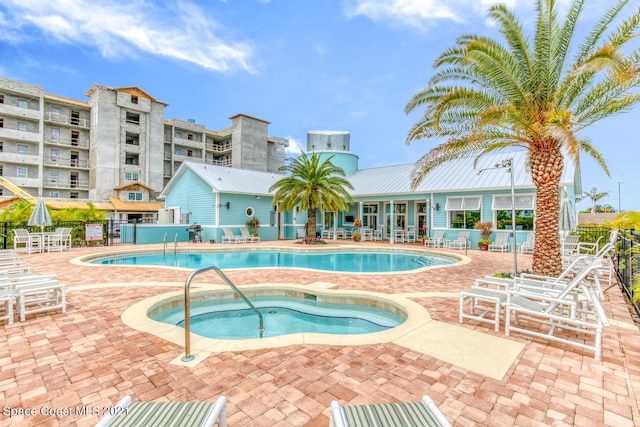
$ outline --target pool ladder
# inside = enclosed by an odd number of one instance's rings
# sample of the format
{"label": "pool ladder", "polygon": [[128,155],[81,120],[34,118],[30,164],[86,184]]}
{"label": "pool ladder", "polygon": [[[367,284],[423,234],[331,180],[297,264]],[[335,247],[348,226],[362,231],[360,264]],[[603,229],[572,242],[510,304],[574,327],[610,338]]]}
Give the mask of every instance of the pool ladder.
{"label": "pool ladder", "polygon": [[183,356],[181,360],[185,363],[194,359],[194,355],[191,354],[190,343],[190,286],[192,281],[198,274],[210,271],[215,271],[223,280],[226,284],[230,286],[235,293],[244,300],[244,301],[257,315],[259,319],[259,326],[258,330],[261,338],[263,337],[264,327],[264,322],[262,314],[257,309],[248,299],[228,278],[217,266],[209,266],[197,270],[191,273],[185,282],[184,297],[184,314],[185,344],[185,356]]}
{"label": "pool ladder", "polygon": [[[166,255],[166,252],[168,240],[168,235],[166,232],[164,236],[163,247],[163,255],[167,256]],[[177,253],[178,239],[178,235],[176,232],[174,239],[174,255],[178,254]]]}

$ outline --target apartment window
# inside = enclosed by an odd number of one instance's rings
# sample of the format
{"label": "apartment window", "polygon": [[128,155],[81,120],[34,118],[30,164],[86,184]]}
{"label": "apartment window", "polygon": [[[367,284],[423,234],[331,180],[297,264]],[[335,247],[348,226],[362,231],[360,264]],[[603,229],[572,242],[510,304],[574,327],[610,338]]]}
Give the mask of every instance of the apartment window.
{"label": "apartment window", "polygon": [[142,193],[140,192],[129,192],[128,195],[128,200],[131,201],[141,201],[142,199]]}
{"label": "apartment window", "polygon": [[70,176],[70,187],[73,188],[78,188],[78,174],[76,173],[71,173]]}
{"label": "apartment window", "polygon": [[74,167],[78,167],[79,165],[79,153],[77,152],[71,151],[70,156],[70,166]]}
{"label": "apartment window", "polygon": [[80,112],[78,111],[72,110],[71,112],[70,123],[73,125],[79,125],[80,123]]}
{"label": "apartment window", "polygon": [[78,131],[71,131],[71,145],[74,146],[78,146],[79,144],[80,132]]}
{"label": "apartment window", "polygon": [[139,135],[137,134],[130,133],[126,133],[126,144],[128,145],[132,145],[139,146]]}
{"label": "apartment window", "polygon": [[51,171],[50,174],[50,183],[54,184],[57,183],[58,183],[59,176],[59,172],[57,171]]}
{"label": "apartment window", "polygon": [[176,147],[175,150],[175,154],[178,155],[182,155],[182,149],[178,147]]}
{"label": "apartment window", "polygon": [[51,141],[59,141],[60,139],[60,129],[58,128],[51,128]]}
{"label": "apartment window", "polygon": [[182,136],[181,131],[176,130],[175,133],[175,137],[178,138],[182,138]]}
{"label": "apartment window", "polygon": [[125,173],[125,179],[129,181],[139,181],[139,175],[138,173],[134,173],[129,172]]}
{"label": "apartment window", "polygon": [[180,168],[181,164],[182,163],[175,163],[174,167],[174,171],[176,171]]}
{"label": "apartment window", "polygon": [[17,147],[17,153],[20,154],[28,154],[28,146],[24,144],[18,144]]}
{"label": "apartment window", "polygon": [[51,191],[49,195],[49,197],[54,198],[59,198],[59,192],[57,191]]}
{"label": "apartment window", "polygon": [[18,122],[18,130],[21,131],[28,131],[28,124],[25,122]]}
{"label": "apartment window", "polygon": [[445,209],[448,213],[449,227],[452,228],[473,229],[476,223],[480,221],[480,212],[481,196],[468,196],[466,197],[447,197]]}
{"label": "apartment window", "polygon": [[54,121],[62,121],[61,111],[60,107],[54,106],[52,106],[51,109],[51,120]]}
{"label": "apartment window", "polygon": [[25,167],[18,167],[17,170],[17,177],[20,178],[27,178],[28,176],[27,168]]}
{"label": "apartment window", "polygon": [[130,165],[138,165],[139,163],[139,155],[134,153],[126,153],[125,158],[125,164]]}
{"label": "apartment window", "polygon": [[3,146],[4,142],[0,141],[0,152],[3,152]]}
{"label": "apartment window", "polygon": [[0,94],[0,104],[3,104],[4,102],[4,94]]}
{"label": "apartment window", "polygon": [[3,176],[3,165],[0,165],[0,176]]}
{"label": "apartment window", "polygon": [[79,193],[77,192],[70,192],[70,199],[79,199]]}
{"label": "apartment window", "polygon": [[138,96],[132,95],[131,96],[131,103],[134,104],[138,104]]}
{"label": "apartment window", "polygon": [[0,128],[3,128],[4,126],[4,119],[2,118],[0,118]]}
{"label": "apartment window", "polygon": [[[521,230],[534,230],[534,216],[535,194],[519,194],[514,197],[515,203],[516,225],[516,229]],[[511,195],[494,195],[492,208],[495,215],[496,225],[496,229],[506,229],[511,230],[513,226],[512,217],[512,200]]]}
{"label": "apartment window", "polygon": [[136,124],[136,125],[140,124],[140,115],[136,113],[128,112],[126,112],[126,122],[132,124]]}
{"label": "apartment window", "polygon": [[194,140],[194,135],[189,133],[188,135],[187,133],[187,139],[190,140]]}
{"label": "apartment window", "polygon": [[18,107],[23,108],[28,108],[28,101],[23,99],[19,99],[18,102]]}
{"label": "apartment window", "polygon": [[192,157],[193,155],[193,150],[189,150],[191,149],[187,150],[187,156]]}
{"label": "apartment window", "polygon": [[57,163],[59,160],[60,150],[58,149],[51,149],[51,161],[55,163]]}

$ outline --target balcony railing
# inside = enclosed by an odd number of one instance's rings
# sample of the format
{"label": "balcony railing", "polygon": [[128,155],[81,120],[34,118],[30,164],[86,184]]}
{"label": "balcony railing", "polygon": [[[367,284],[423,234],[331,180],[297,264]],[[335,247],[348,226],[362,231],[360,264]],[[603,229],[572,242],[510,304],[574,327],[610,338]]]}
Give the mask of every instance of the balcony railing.
{"label": "balcony railing", "polygon": [[45,115],[45,120],[48,121],[57,123],[66,124],[84,127],[88,128],[90,123],[88,119],[81,118],[75,117],[71,117],[57,113],[47,112]]}
{"label": "balcony railing", "polygon": [[89,167],[89,161],[80,159],[70,158],[57,157],[45,156],[44,159],[44,164],[48,166],[53,166],[66,167],[88,169]]}
{"label": "balcony railing", "polygon": [[53,139],[50,137],[46,137],[46,143],[51,144],[67,146],[73,147],[84,148],[89,148],[89,140],[85,138],[79,139],[66,138],[60,137],[57,139]]}
{"label": "balcony railing", "polygon": [[71,189],[89,189],[89,180],[81,180],[57,179],[46,179],[44,182],[44,187],[50,188]]}
{"label": "balcony railing", "polygon": [[232,145],[230,141],[222,144],[217,144],[207,143],[205,147],[206,149],[207,150],[219,152],[231,151]]}
{"label": "balcony railing", "polygon": [[232,166],[232,162],[231,158],[215,159],[207,158],[205,162],[206,163],[214,165],[223,166]]}

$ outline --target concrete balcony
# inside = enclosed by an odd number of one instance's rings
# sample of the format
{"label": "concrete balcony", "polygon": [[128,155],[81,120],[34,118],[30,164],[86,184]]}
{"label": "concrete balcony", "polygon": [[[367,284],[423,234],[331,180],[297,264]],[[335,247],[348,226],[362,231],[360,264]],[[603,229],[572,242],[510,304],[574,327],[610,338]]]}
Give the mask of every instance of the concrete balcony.
{"label": "concrete balcony", "polygon": [[205,162],[205,163],[214,165],[231,167],[232,166],[232,162],[231,158],[221,159],[217,159],[207,158]]}
{"label": "concrete balcony", "polygon": [[4,152],[0,152],[0,161],[4,163],[13,163],[21,165],[39,165],[41,160],[39,155],[34,155],[14,153]]}
{"label": "concrete balcony", "polygon": [[89,128],[90,124],[88,119],[81,118],[71,117],[64,115],[55,113],[47,112],[45,115],[45,121],[60,124],[64,124],[73,126],[77,126],[85,128]]}
{"label": "concrete balcony", "polygon": [[35,143],[39,143],[41,140],[41,134],[37,132],[19,130],[16,128],[7,127],[6,123],[4,127],[0,128],[0,138],[12,139],[15,140]]}
{"label": "concrete balcony", "polygon": [[47,188],[64,189],[89,189],[89,180],[81,180],[59,179],[55,180],[47,179],[43,183],[43,187]]}
{"label": "concrete balcony", "polygon": [[232,147],[232,145],[230,141],[222,144],[217,144],[207,143],[205,147],[207,151],[222,152],[224,152],[231,151]]}
{"label": "concrete balcony", "polygon": [[87,160],[58,157],[45,156],[44,161],[44,166],[50,166],[66,168],[79,169],[89,169],[89,161]]}
{"label": "concrete balcony", "polygon": [[89,149],[89,142],[88,138],[73,139],[60,137],[56,140],[52,140],[50,136],[45,139],[45,143],[51,145],[56,145],[68,147],[76,148]]}
{"label": "concrete balcony", "polygon": [[7,116],[12,116],[18,118],[23,118],[33,120],[40,120],[42,116],[41,111],[27,108],[20,107],[16,105],[12,105],[4,103],[0,104],[0,115]]}
{"label": "concrete balcony", "polygon": [[191,140],[184,138],[175,137],[173,141],[174,145],[178,145],[186,147],[201,149],[203,148],[204,144],[202,141]]}
{"label": "concrete balcony", "polygon": [[173,158],[175,162],[176,161],[181,162],[188,161],[197,162],[201,162],[204,160],[203,159],[202,155],[195,155],[189,156],[185,154],[174,154]]}

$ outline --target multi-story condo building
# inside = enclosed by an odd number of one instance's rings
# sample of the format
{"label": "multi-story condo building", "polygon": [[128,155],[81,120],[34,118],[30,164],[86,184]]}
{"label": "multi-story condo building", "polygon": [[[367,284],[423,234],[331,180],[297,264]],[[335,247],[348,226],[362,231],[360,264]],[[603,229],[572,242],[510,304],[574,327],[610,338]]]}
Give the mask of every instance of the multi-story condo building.
{"label": "multi-story condo building", "polygon": [[[137,87],[113,88],[93,84],[87,92],[88,101],[45,93],[43,88],[35,85],[0,77],[0,175],[30,195],[42,198],[99,202],[115,197],[128,201],[151,201],[157,196],[183,161],[192,161],[252,170],[275,172],[283,164],[288,140],[267,135],[268,121],[241,114],[230,117],[231,127],[218,131],[213,131],[191,120],[164,119],[164,109],[168,104],[157,100]],[[14,195],[9,189],[0,187],[2,197]]]}

